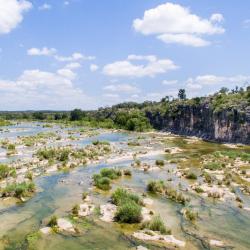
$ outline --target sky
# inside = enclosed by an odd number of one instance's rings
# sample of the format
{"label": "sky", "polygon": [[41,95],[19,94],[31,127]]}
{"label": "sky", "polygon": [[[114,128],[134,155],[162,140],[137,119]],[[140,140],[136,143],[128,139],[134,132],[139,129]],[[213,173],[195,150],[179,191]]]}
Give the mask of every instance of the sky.
{"label": "sky", "polygon": [[174,0],[170,1],[158,0],[0,0],[0,110],[70,110],[76,108],[87,110],[107,106],[126,101],[142,102],[146,100],[152,100],[157,101],[166,95],[176,97],[179,88],[185,88],[188,97],[202,96],[211,94],[223,87],[231,89],[237,86],[247,86],[250,81],[249,63],[250,49],[250,1],[228,0]]}

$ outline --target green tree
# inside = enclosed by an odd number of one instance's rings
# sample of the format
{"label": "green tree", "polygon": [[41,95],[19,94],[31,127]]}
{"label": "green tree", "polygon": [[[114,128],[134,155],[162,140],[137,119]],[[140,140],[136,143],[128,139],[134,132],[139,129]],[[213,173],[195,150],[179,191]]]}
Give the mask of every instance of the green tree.
{"label": "green tree", "polygon": [[185,89],[179,89],[178,96],[179,99],[181,100],[185,100],[186,98],[186,93]]}

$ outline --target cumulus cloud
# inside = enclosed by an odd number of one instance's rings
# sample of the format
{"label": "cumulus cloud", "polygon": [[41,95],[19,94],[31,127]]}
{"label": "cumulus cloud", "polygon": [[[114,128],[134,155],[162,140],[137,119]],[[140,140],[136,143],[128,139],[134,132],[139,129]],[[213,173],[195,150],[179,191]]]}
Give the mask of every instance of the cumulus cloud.
{"label": "cumulus cloud", "polygon": [[52,6],[46,3],[42,4],[44,5],[39,6],[39,10],[49,10],[53,7]]}
{"label": "cumulus cloud", "polygon": [[62,62],[74,62],[84,60],[93,60],[96,58],[93,56],[86,56],[81,53],[77,52],[74,52],[72,55],[68,56],[64,56],[58,55],[57,50],[54,48],[50,48],[44,47],[40,49],[41,48],[36,48],[34,47],[28,50],[27,49],[27,54],[31,56],[53,56],[57,61]]}
{"label": "cumulus cloud", "polygon": [[90,71],[93,72],[97,71],[99,69],[98,65],[94,64],[91,64],[90,67]]}
{"label": "cumulus cloud", "polygon": [[174,85],[178,83],[178,80],[163,80],[162,83],[164,85]]}
{"label": "cumulus cloud", "polygon": [[58,75],[59,75],[66,78],[73,80],[76,78],[76,75],[71,69],[63,68],[61,69],[60,69],[57,71]]}
{"label": "cumulus cloud", "polygon": [[32,48],[27,51],[27,54],[31,56],[51,56],[55,54],[57,51],[55,50],[57,49],[44,47],[40,49],[38,48]]}
{"label": "cumulus cloud", "polygon": [[77,69],[81,67],[81,64],[77,62],[70,62],[72,63],[68,63],[65,67],[65,68],[72,69]]}
{"label": "cumulus cloud", "polygon": [[187,34],[163,34],[157,37],[157,38],[162,41],[168,44],[175,43],[176,43],[188,46],[198,47],[202,47],[207,46],[211,44],[210,42],[203,39],[199,37],[193,35]]}
{"label": "cumulus cloud", "polygon": [[116,92],[120,92],[128,94],[137,93],[141,92],[140,91],[138,88],[130,84],[119,84],[115,85],[111,84],[113,85],[108,85],[103,88],[105,91]]}
{"label": "cumulus cloud", "polygon": [[[118,77],[143,77],[148,76],[153,77],[156,75],[165,73],[169,71],[174,70],[178,68],[174,63],[174,62],[169,59],[159,59],[155,56],[145,56],[129,55],[127,59],[127,60],[113,62],[113,63],[105,65],[103,69],[103,73],[106,75]],[[136,64],[131,62],[131,61],[135,61],[133,60],[146,60],[146,63],[142,64]]]}
{"label": "cumulus cloud", "polygon": [[0,34],[6,34],[10,32],[14,29],[22,22],[24,13],[31,9],[33,4],[29,1],[23,0],[20,1],[16,0],[0,0]]}
{"label": "cumulus cloud", "polygon": [[75,86],[72,81],[72,77],[66,73],[66,71],[59,70],[56,72],[49,72],[36,69],[34,70],[25,70],[17,79],[12,81],[8,80],[0,80],[0,87],[1,97],[0,101],[1,109],[5,110],[28,109],[72,109],[76,107],[87,108],[92,107],[93,100],[83,92],[83,90]]}
{"label": "cumulus cloud", "polygon": [[56,54],[55,59],[61,62],[68,62],[82,60],[93,60],[96,58],[92,56],[86,56],[78,52],[73,53],[71,56],[66,57],[57,55]]}
{"label": "cumulus cloud", "polygon": [[225,87],[235,87],[236,85],[241,86],[245,85],[250,82],[250,76],[239,75],[235,76],[226,76],[206,75],[202,75],[194,78],[190,78],[186,81],[186,85],[188,89],[197,89],[195,90],[201,89],[205,86],[215,86],[219,88],[224,86]]}
{"label": "cumulus cloud", "polygon": [[159,39],[166,43],[176,43],[189,46],[199,47],[206,46],[210,44],[210,42],[203,39],[201,36],[208,35],[221,34],[225,32],[224,28],[218,24],[223,21],[223,15],[219,13],[215,13],[211,15],[210,19],[206,19],[202,18],[197,15],[191,13],[190,9],[177,4],[170,3],[166,3],[158,6],[152,9],[146,10],[142,19],[135,19],[133,23],[133,28],[144,35],[156,35],[158,39]]}

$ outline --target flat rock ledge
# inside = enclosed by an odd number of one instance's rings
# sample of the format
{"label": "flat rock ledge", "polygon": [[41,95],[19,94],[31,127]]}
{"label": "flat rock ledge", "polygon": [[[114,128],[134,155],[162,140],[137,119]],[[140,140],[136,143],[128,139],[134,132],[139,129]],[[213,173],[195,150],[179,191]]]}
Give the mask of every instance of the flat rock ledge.
{"label": "flat rock ledge", "polygon": [[43,227],[45,228],[41,228],[40,231],[42,234],[47,235],[51,233],[52,232],[50,227]]}
{"label": "flat rock ledge", "polygon": [[164,243],[173,245],[179,247],[183,247],[185,246],[185,242],[180,240],[178,240],[172,235],[162,235],[156,232],[149,230],[145,230],[141,231],[134,232],[132,236],[137,239],[145,241],[151,241]]}
{"label": "flat rock ledge", "polygon": [[220,247],[224,247],[225,245],[223,241],[215,240],[211,239],[209,242],[210,246]]}
{"label": "flat rock ledge", "polygon": [[113,222],[114,220],[115,214],[117,210],[117,206],[113,204],[109,203],[108,204],[102,205],[100,207],[100,212],[102,216],[99,218],[103,221],[108,222]]}
{"label": "flat rock ledge", "polygon": [[[62,218],[59,218],[57,221],[57,227],[60,232],[75,233],[76,233],[75,229],[72,224],[71,222],[66,219]],[[50,227],[44,227],[40,229],[40,232],[45,235],[47,235],[51,233],[52,232],[52,228]]]}

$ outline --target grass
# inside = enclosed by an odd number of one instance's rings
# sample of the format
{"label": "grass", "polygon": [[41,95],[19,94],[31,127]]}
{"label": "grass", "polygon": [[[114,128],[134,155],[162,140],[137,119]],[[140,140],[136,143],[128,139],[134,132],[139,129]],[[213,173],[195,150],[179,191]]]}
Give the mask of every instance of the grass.
{"label": "grass", "polygon": [[124,171],[123,169],[123,174],[126,176],[132,176],[132,174],[131,170],[127,169],[125,169]]}
{"label": "grass", "polygon": [[58,225],[57,222],[58,218],[57,220],[57,216],[53,215],[50,219],[48,223],[48,226],[52,227],[56,227]]}
{"label": "grass", "polygon": [[184,212],[185,216],[186,219],[193,222],[198,218],[198,213],[188,208],[184,210],[186,211]]}
{"label": "grass", "polygon": [[142,217],[141,213],[142,207],[141,208],[142,202],[142,201],[138,195],[131,193],[124,189],[120,188],[117,188],[111,197],[112,203],[118,206],[118,207],[117,211],[115,215],[115,219],[117,222],[124,223],[130,223],[128,224],[134,223],[138,223],[141,221]]}
{"label": "grass", "polygon": [[147,186],[147,191],[151,192],[152,193],[163,193],[165,189],[165,186],[163,181],[150,181]]}
{"label": "grass", "polygon": [[145,228],[153,231],[160,232],[160,233],[165,235],[166,234],[171,234],[171,230],[167,230],[165,225],[160,216],[154,216],[151,221],[147,222],[142,225],[142,228],[145,229]]}
{"label": "grass", "polygon": [[165,162],[164,164],[164,160],[156,160],[155,163],[157,166],[164,166]]}
{"label": "grass", "polygon": [[96,174],[93,176],[94,184],[96,187],[102,190],[106,191],[111,189],[111,181],[119,178],[122,174],[123,173],[119,170],[108,168],[103,168],[100,172],[100,174]]}
{"label": "grass", "polygon": [[72,215],[77,216],[78,216],[78,213],[80,208],[78,204],[74,205],[71,212],[72,212]]}
{"label": "grass", "polygon": [[142,205],[142,201],[138,195],[131,193],[124,189],[120,188],[119,188],[117,189],[116,189],[114,193],[113,193],[111,197],[112,203],[113,203],[118,206],[119,206],[124,203],[128,201],[132,201],[139,205]]}
{"label": "grass", "polygon": [[197,175],[195,173],[191,172],[189,172],[186,176],[187,179],[193,180],[197,180]]}
{"label": "grass", "polygon": [[205,170],[206,169],[211,170],[213,171],[222,169],[223,165],[222,163],[216,162],[211,162],[204,165]]}
{"label": "grass", "polygon": [[175,189],[169,186],[166,186],[163,181],[150,181],[147,186],[147,191],[148,191],[155,194],[157,193],[165,195],[172,200],[178,203],[185,204],[188,200],[188,199],[184,197],[182,193],[181,193]]}
{"label": "grass", "polygon": [[96,187],[102,190],[106,191],[111,189],[111,180],[107,177],[103,177],[99,174],[97,174],[93,176],[94,184]]}
{"label": "grass", "polygon": [[2,195],[5,197],[16,197],[18,198],[31,196],[30,195],[35,192],[35,184],[32,182],[22,182],[24,183],[15,184],[17,183],[11,184],[10,184],[3,189],[2,191]]}
{"label": "grass", "polygon": [[199,187],[195,187],[195,191],[198,193],[204,193],[204,190],[203,189]]}
{"label": "grass", "polygon": [[119,206],[117,211],[115,215],[115,220],[121,223],[130,223],[128,224],[134,223],[138,223],[140,222],[142,218],[141,213],[141,206],[136,203],[135,201],[131,200],[125,200],[123,204]]}

